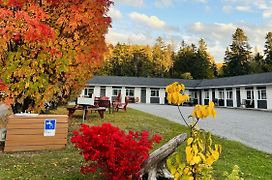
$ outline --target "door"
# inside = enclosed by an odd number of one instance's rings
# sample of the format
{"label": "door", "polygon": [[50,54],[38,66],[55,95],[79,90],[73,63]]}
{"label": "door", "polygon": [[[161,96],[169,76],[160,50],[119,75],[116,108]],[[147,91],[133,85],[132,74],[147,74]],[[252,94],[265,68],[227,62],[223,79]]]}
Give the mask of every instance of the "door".
{"label": "door", "polygon": [[141,88],[141,103],[146,103],[146,88]]}
{"label": "door", "polygon": [[237,88],[236,93],[237,107],[240,107],[241,105],[241,100],[240,93],[240,89],[238,89]]}
{"label": "door", "polygon": [[215,89],[212,89],[212,101],[215,102]]}
{"label": "door", "polygon": [[202,105],[202,91],[200,89],[199,94],[199,104]]}

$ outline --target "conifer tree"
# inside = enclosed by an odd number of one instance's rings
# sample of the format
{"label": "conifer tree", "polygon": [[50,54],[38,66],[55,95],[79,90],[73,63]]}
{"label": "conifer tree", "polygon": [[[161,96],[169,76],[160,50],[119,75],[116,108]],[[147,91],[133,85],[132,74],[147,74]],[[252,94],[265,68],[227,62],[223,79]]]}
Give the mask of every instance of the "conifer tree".
{"label": "conifer tree", "polygon": [[268,32],[266,36],[266,40],[265,45],[264,53],[265,59],[264,57],[265,65],[265,71],[270,72],[272,71],[272,32]]}
{"label": "conifer tree", "polygon": [[224,67],[223,72],[224,70],[224,76],[231,76],[248,74],[250,71],[250,62],[252,58],[251,53],[251,48],[248,42],[248,39],[244,32],[241,28],[237,28],[235,32],[232,36],[232,43],[225,53],[224,63]]}

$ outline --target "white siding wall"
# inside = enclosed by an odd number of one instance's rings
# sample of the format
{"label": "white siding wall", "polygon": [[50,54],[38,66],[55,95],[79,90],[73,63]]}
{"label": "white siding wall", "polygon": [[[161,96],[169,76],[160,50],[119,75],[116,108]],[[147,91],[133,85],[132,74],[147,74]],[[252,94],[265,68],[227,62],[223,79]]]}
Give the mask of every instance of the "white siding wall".
{"label": "white siding wall", "polygon": [[240,89],[241,101],[242,104],[243,100],[244,99],[248,98],[246,96],[246,92],[245,87],[241,87]]}
{"label": "white siding wall", "polygon": [[209,101],[212,101],[212,89],[209,89]]}
{"label": "white siding wall", "polygon": [[[141,88],[138,88],[138,87],[135,88],[135,92],[134,91],[135,101],[137,99],[138,96],[139,102],[141,101]],[[136,102],[136,101],[135,102]]]}
{"label": "white siding wall", "polygon": [[126,88],[123,86],[121,90],[121,102],[124,103],[125,103],[126,92]]}
{"label": "white siding wall", "polygon": [[218,99],[219,99],[219,93],[218,89],[215,89],[215,98]]}
{"label": "white siding wall", "polygon": [[255,86],[253,87],[254,99],[254,108],[258,108],[257,97],[258,99],[258,94],[257,87]]}
{"label": "white siding wall", "polygon": [[159,91],[160,103],[161,104],[165,104],[165,90],[164,89],[160,89]]}
{"label": "white siding wall", "polygon": [[149,104],[150,104],[151,91],[150,88],[146,88],[146,103]]}
{"label": "white siding wall", "polygon": [[100,97],[100,86],[95,86],[94,89],[94,93],[93,97]]}
{"label": "white siding wall", "polygon": [[266,87],[267,93],[267,109],[268,109],[272,110],[272,85]]}
{"label": "white siding wall", "polygon": [[112,87],[108,86],[106,88],[106,96],[110,98],[111,101],[112,93]]}
{"label": "white siding wall", "polygon": [[237,107],[237,103],[236,92],[236,88],[232,88],[233,94],[233,107]]}
{"label": "white siding wall", "polygon": [[225,87],[224,90],[224,106],[227,107],[227,92]]}

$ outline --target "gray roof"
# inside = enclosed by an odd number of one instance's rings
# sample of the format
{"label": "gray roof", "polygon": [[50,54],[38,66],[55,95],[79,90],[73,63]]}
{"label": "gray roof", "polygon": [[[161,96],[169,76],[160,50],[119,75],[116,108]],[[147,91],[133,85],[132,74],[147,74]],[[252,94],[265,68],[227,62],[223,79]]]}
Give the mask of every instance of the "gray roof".
{"label": "gray roof", "polygon": [[257,84],[272,84],[272,72],[269,72],[267,73],[253,74],[237,76],[228,77],[213,79],[208,80],[208,79],[200,81],[202,82],[196,87],[205,87],[224,86],[233,86]]}
{"label": "gray roof", "polygon": [[88,81],[89,86],[90,85],[95,85],[99,84],[101,86],[106,86],[110,85],[117,86],[131,86],[154,87],[164,87],[176,81],[182,83],[188,88],[198,88],[213,87],[236,86],[256,84],[272,84],[272,72],[267,73],[254,74],[238,76],[219,78],[215,79],[193,80],[176,79],[168,78],[158,78],[136,77],[114,76],[94,76],[94,78]]}
{"label": "gray roof", "polygon": [[134,86],[153,87],[164,87],[176,81],[182,83],[187,87],[195,87],[202,81],[200,80],[185,80],[181,79],[161,78],[155,78],[139,77],[135,77],[115,76],[93,76],[95,77],[91,80],[87,82],[89,83],[87,84],[94,85],[98,84],[102,86],[105,85],[113,85],[117,86],[119,85],[130,86]]}

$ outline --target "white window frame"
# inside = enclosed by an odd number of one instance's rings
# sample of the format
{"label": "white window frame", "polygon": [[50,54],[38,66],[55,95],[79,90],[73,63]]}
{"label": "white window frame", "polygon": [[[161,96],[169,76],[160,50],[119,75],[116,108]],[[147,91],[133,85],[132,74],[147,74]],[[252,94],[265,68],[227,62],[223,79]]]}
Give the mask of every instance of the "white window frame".
{"label": "white window frame", "polygon": [[[150,97],[159,97],[159,89],[150,89]],[[152,92],[155,92],[155,95],[152,95]]]}
{"label": "white window frame", "polygon": [[126,88],[126,96],[130,97],[134,97],[135,93],[135,88]]}
{"label": "white window frame", "polygon": [[[249,100],[253,100],[254,98],[254,93],[253,89],[246,89],[246,99]],[[249,96],[248,97],[248,95],[249,95]]]}
{"label": "white window frame", "polygon": [[[101,86],[100,89],[100,97],[106,96],[106,86]],[[102,93],[102,89],[105,93],[103,96]]]}
{"label": "white window frame", "polygon": [[218,93],[218,99],[224,99],[224,91],[223,90],[219,90]]}
{"label": "white window frame", "polygon": [[119,93],[121,93],[121,89],[123,88],[120,87],[113,87],[112,90],[112,96],[118,96]]}
{"label": "white window frame", "polygon": [[204,99],[209,99],[209,91],[204,91]]}
{"label": "white window frame", "polygon": [[233,99],[233,91],[231,90],[227,90],[227,99],[230,99],[228,100]]}
{"label": "white window frame", "polygon": [[92,86],[90,87],[86,87],[84,90],[84,94],[83,95],[85,96],[92,97],[94,93],[94,87]]}
{"label": "white window frame", "polygon": [[257,89],[258,94],[257,98],[259,99],[257,100],[267,100],[267,95],[266,88],[259,88],[261,89]]}
{"label": "white window frame", "polygon": [[190,97],[193,98],[197,98],[197,92],[195,91],[190,91]]}

